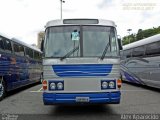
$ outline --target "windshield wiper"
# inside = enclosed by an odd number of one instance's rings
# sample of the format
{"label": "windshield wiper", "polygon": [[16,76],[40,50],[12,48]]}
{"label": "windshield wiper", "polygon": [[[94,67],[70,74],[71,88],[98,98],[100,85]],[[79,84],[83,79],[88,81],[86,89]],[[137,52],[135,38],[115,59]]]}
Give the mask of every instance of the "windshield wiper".
{"label": "windshield wiper", "polygon": [[79,49],[79,46],[76,47],[69,52],[67,54],[60,58],[60,60],[62,60],[68,57],[72,54]]}
{"label": "windshield wiper", "polygon": [[109,47],[110,45],[110,34],[109,36],[109,41],[106,46],[101,57],[99,58],[102,60],[103,60]]}

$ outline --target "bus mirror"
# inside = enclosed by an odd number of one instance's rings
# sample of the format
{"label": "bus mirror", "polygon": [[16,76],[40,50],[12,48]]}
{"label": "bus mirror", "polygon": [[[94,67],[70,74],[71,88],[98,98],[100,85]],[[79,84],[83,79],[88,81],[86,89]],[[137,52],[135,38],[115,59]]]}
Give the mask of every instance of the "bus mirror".
{"label": "bus mirror", "polygon": [[122,43],[120,38],[118,38],[118,42],[119,50],[123,50]]}
{"label": "bus mirror", "polygon": [[44,47],[44,40],[42,40],[41,45],[41,50],[43,53]]}

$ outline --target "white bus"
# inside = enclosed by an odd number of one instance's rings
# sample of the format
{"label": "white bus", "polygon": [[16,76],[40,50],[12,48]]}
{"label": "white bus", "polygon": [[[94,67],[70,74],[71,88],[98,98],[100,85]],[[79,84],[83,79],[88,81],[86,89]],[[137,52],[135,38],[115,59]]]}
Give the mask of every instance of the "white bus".
{"label": "white bus", "polygon": [[159,76],[160,72],[160,34],[159,34],[152,36],[130,44],[123,46],[123,51],[121,52],[122,62],[121,67],[123,79],[124,81],[128,81],[128,82],[140,84],[149,86],[157,88],[160,88],[160,78],[159,80],[160,74]]}
{"label": "white bus", "polygon": [[101,104],[109,103],[113,103],[117,104],[120,103],[120,95],[121,97],[120,89],[121,85],[120,68],[120,57],[119,50],[122,49],[120,39],[117,39],[116,26],[113,21],[96,19],[66,19],[62,20],[56,20],[50,21],[46,24],[45,39],[42,48],[44,56],[43,61],[43,97],[43,101],[45,105],[59,104],[65,104],[103,103]]}

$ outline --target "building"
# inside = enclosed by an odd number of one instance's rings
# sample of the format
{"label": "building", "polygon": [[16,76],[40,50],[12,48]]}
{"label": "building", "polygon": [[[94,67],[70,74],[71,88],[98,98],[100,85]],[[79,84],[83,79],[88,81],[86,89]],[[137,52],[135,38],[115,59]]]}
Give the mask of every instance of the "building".
{"label": "building", "polygon": [[38,34],[37,45],[40,50],[41,47],[41,43],[44,38],[44,31],[40,31]]}

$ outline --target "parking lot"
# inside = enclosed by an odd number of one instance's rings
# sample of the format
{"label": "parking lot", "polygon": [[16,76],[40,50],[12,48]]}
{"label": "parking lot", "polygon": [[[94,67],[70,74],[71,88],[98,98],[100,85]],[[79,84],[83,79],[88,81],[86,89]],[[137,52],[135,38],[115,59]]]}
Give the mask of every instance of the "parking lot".
{"label": "parking lot", "polygon": [[158,114],[160,109],[160,97],[159,90],[154,89],[135,85],[132,85],[127,83],[123,83],[122,90],[122,96],[121,103],[119,104],[96,105],[68,106],[45,106],[43,105],[42,94],[42,89],[40,84],[31,85],[26,87],[9,93],[9,94],[4,100],[0,102],[0,111],[3,118],[3,115],[8,114],[15,115],[19,115],[27,119],[27,117],[31,117],[41,119],[45,119],[43,118],[49,117],[52,119],[74,119],[72,120],[79,119],[83,120],[88,119],[100,119],[98,118],[105,119],[110,116],[114,118],[112,119],[117,119],[117,117],[121,118],[123,114]]}

